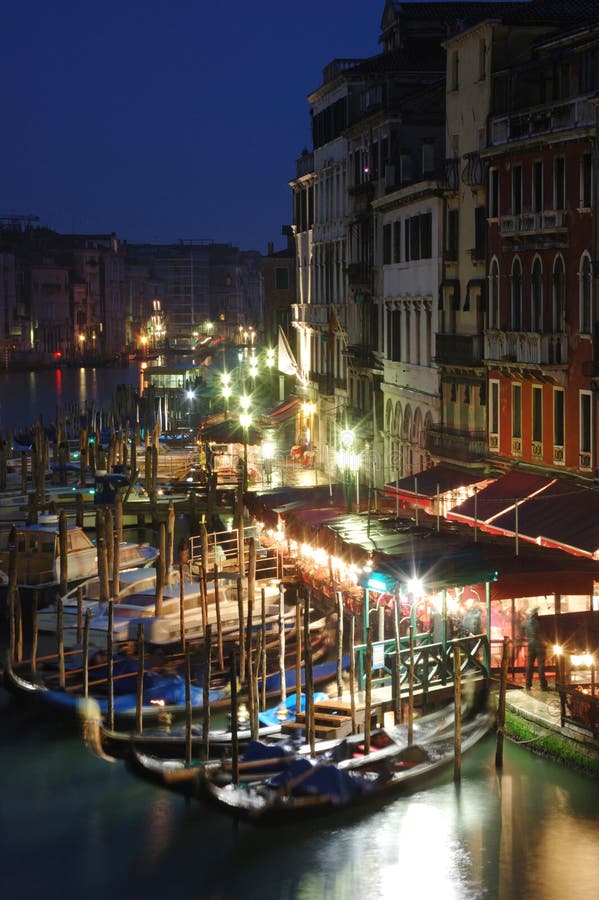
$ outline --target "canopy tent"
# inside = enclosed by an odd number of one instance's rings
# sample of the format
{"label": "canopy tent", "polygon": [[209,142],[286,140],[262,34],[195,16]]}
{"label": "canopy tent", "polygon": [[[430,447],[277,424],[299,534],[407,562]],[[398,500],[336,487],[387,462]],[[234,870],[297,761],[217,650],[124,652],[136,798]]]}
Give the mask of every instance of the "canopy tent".
{"label": "canopy tent", "polygon": [[443,464],[439,464],[419,473],[385,484],[384,491],[386,497],[395,498],[426,509],[431,507],[438,494],[441,499],[448,494],[455,494],[457,499],[461,492],[475,486],[486,487],[490,480],[488,475],[455,468]]}
{"label": "canopy tent", "polygon": [[262,442],[263,438],[262,430],[254,425],[250,425],[246,427],[241,426],[237,418],[230,418],[223,421],[210,424],[200,430],[199,438],[207,442],[213,442],[225,444],[235,443],[240,444],[258,445]]}
{"label": "canopy tent", "polygon": [[486,531],[535,543],[540,546],[558,548],[573,554],[599,559],[599,492],[593,487],[559,478],[522,472],[515,470],[505,475],[459,507],[447,512],[448,519],[477,526]]}
{"label": "canopy tent", "polygon": [[296,416],[299,410],[300,402],[299,398],[291,398],[278,405],[276,408],[264,415],[264,419],[269,425],[276,426],[288,421]]}
{"label": "canopy tent", "polygon": [[550,477],[523,472],[519,470],[513,470],[496,480],[457,507],[447,512],[447,519],[474,525],[490,528],[497,518],[514,506],[516,501],[520,502],[546,489],[553,481]]}
{"label": "canopy tent", "polygon": [[541,546],[563,549],[576,555],[599,558],[599,492],[591,487],[555,479],[542,492],[534,494],[518,505],[516,522],[516,508],[512,507],[493,520],[493,528],[511,536],[517,534],[524,539],[535,542]]}

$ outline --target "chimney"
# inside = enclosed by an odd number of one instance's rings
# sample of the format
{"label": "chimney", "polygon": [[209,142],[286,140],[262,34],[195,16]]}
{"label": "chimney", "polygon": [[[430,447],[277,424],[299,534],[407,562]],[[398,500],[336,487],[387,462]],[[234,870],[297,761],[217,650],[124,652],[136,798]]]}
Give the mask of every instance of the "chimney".
{"label": "chimney", "polygon": [[267,255],[269,256],[273,255],[274,251],[274,242],[270,241],[267,246]]}

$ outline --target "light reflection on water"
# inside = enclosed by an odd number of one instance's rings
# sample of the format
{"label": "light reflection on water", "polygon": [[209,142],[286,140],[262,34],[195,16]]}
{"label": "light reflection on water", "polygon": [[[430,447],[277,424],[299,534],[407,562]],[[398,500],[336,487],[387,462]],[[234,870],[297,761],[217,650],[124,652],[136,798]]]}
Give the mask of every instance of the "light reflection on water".
{"label": "light reflection on water", "polygon": [[73,406],[84,409],[86,404],[95,405],[100,409],[109,410],[111,400],[119,383],[139,388],[139,366],[128,368],[66,368],[37,371],[0,371],[0,428],[10,427],[16,430],[30,427],[41,414],[46,425],[54,422],[60,412],[70,411]]}
{"label": "light reflection on water", "polygon": [[235,896],[279,900],[333,900],[406,897],[422,900],[528,897],[546,900],[595,897],[599,874],[596,784],[506,745],[504,774],[498,776],[494,768],[494,741],[491,737],[464,761],[462,786],[455,788],[450,775],[438,778],[434,785],[360,813],[336,814],[314,823],[268,829],[236,824],[209,808],[183,800],[133,778],[121,763],[109,763],[91,756],[79,741],[0,712],[0,767],[5,774],[0,816],[5,897],[32,897],[136,898],[195,896],[217,900]]}

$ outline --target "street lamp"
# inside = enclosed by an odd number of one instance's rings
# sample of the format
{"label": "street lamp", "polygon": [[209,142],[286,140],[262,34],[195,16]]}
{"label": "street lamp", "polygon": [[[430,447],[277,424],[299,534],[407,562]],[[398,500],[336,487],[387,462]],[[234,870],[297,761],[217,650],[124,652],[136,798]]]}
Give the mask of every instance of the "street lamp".
{"label": "street lamp", "polygon": [[316,409],[316,404],[310,401],[305,401],[302,405],[302,409],[306,424],[306,431],[305,444],[309,447],[312,441],[312,417]]}
{"label": "street lamp", "polygon": [[266,477],[266,483],[270,485],[272,481],[272,463],[275,453],[275,445],[270,441],[264,441],[262,449],[264,473]]}
{"label": "street lamp", "polygon": [[189,402],[188,415],[188,419],[189,427],[191,424],[191,415],[192,405],[195,398],[195,392],[191,389],[186,391],[186,397]]}
{"label": "street lamp", "polygon": [[242,490],[244,494],[247,490],[248,476],[247,455],[248,437],[248,429],[251,424],[252,418],[246,407],[246,411],[242,412],[239,417],[240,424],[243,430],[243,444],[244,448],[243,469],[243,477]]}
{"label": "street lamp", "polygon": [[356,478],[356,487],[358,510],[359,512],[359,485],[358,481],[359,475],[360,459],[359,454],[354,451],[355,437],[354,432],[349,429],[344,429],[340,435],[341,449],[337,451],[336,459],[338,467],[344,472],[347,508],[347,512],[351,514],[352,508],[352,485],[354,474]]}
{"label": "street lamp", "polygon": [[228,420],[229,408],[229,399],[232,393],[232,389],[230,383],[230,373],[226,372],[221,373],[222,389],[222,394],[225,401],[225,419]]}

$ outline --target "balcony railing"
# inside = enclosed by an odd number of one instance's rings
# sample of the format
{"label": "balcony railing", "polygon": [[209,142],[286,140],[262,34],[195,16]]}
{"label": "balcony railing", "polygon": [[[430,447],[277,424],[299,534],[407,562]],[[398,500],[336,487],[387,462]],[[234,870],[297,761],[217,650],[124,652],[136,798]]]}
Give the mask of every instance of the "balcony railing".
{"label": "balcony railing", "polygon": [[567,335],[562,333],[514,332],[494,331],[490,330],[484,333],[484,355],[485,361],[492,361],[539,365],[564,365],[567,361]]}
{"label": "balcony railing", "polygon": [[579,128],[592,127],[595,122],[595,114],[593,106],[587,98],[577,98],[560,103],[553,103],[549,105],[533,107],[521,112],[495,117],[491,120],[490,136],[491,144],[495,146],[513,141],[522,140],[543,134]]}
{"label": "balcony railing", "polygon": [[500,220],[500,231],[502,235],[509,235],[527,233],[539,233],[556,231],[567,227],[567,214],[565,210],[554,210],[541,212],[502,216]]}
{"label": "balcony railing", "polygon": [[464,432],[437,424],[428,428],[425,437],[425,448],[433,455],[446,459],[464,462],[471,462],[479,460],[485,457],[488,451],[486,436],[484,432]]}
{"label": "balcony railing", "polygon": [[334,307],[330,304],[311,304],[302,303],[291,305],[293,323],[301,324],[327,326],[334,312],[338,323],[341,328],[345,327],[345,309],[342,307]]}
{"label": "balcony railing", "polygon": [[370,264],[363,262],[356,263],[350,263],[347,267],[347,272],[349,284],[353,286],[360,286],[371,289],[373,277],[373,269]]}
{"label": "balcony railing", "polygon": [[437,363],[464,365],[475,365],[481,362],[482,340],[480,335],[441,334],[437,332],[435,356]]}

